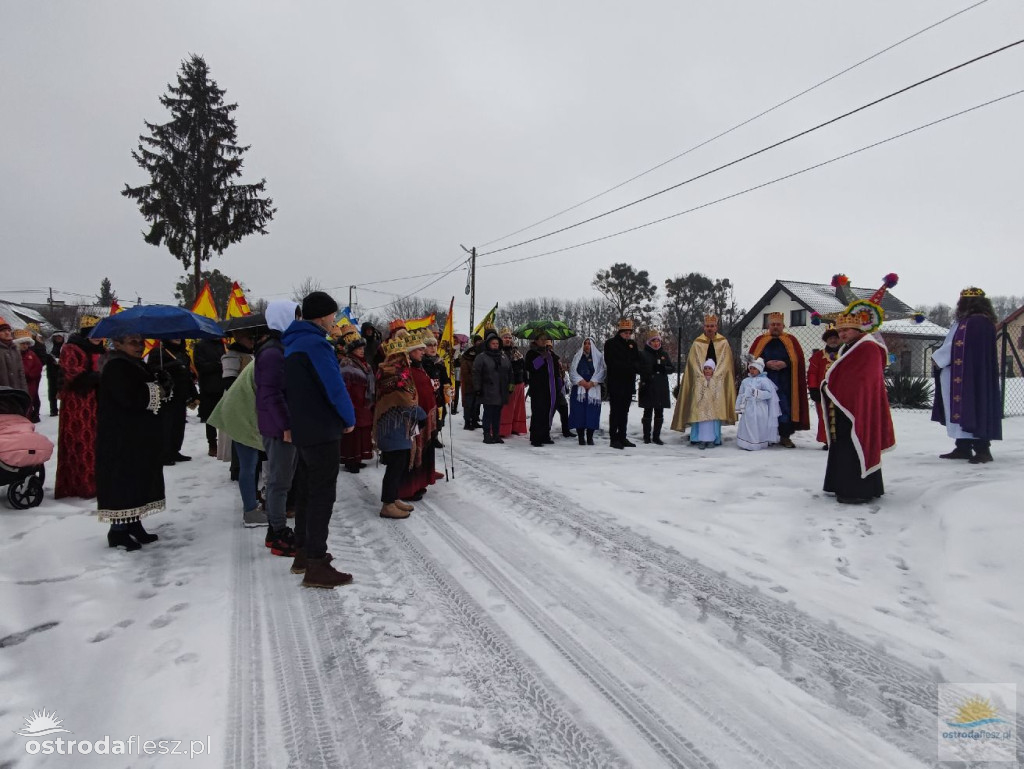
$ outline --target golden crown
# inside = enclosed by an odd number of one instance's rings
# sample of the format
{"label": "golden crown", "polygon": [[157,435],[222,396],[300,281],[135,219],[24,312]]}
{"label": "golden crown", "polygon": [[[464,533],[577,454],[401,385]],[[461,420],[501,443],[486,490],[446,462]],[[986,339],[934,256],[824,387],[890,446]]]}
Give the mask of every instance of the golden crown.
{"label": "golden crown", "polygon": [[773,321],[777,321],[784,322],[785,318],[784,313],[780,312],[773,312],[769,314],[769,322]]}
{"label": "golden crown", "polygon": [[718,323],[718,315],[711,313],[713,314],[705,314],[704,319],[704,323]]}
{"label": "golden crown", "polygon": [[100,322],[100,318],[93,315],[83,315],[79,322],[79,328],[93,328]]}
{"label": "golden crown", "polygon": [[960,294],[961,297],[985,297],[985,292],[981,288],[975,287],[969,287],[962,290]]}

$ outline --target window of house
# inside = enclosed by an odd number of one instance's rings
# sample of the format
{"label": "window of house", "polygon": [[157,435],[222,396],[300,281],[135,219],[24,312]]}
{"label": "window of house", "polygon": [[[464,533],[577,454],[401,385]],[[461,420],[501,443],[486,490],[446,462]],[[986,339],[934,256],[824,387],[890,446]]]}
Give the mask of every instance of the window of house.
{"label": "window of house", "polygon": [[763,329],[767,329],[769,325],[769,317],[770,313],[764,313],[763,316],[763,320],[762,327]]}
{"label": "window of house", "polygon": [[790,316],[790,321],[789,325],[794,327],[799,326],[807,326],[807,315],[806,310],[802,309],[792,310]]}

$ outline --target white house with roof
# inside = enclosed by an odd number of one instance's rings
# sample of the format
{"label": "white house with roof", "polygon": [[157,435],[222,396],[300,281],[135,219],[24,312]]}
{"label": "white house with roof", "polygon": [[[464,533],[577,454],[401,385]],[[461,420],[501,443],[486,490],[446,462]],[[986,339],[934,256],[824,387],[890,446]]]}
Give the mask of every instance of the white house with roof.
{"label": "white house with roof", "polygon": [[[739,338],[742,353],[748,350],[756,337],[766,332],[770,313],[781,312],[786,320],[787,331],[797,337],[806,356],[823,346],[822,336],[827,326],[813,324],[813,313],[823,316],[839,313],[855,298],[870,299],[877,289],[846,286],[837,289],[830,285],[798,281],[778,280],[733,328],[730,334]],[[890,370],[916,376],[931,377],[930,353],[942,343],[948,330],[926,320],[919,324],[912,319],[915,310],[887,291],[881,303],[886,319],[880,331],[890,351]]]}

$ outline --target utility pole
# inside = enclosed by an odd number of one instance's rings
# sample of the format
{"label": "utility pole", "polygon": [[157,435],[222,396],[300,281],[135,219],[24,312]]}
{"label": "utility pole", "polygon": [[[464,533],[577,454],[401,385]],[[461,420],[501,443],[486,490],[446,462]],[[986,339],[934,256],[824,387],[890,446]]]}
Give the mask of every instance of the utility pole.
{"label": "utility pole", "polygon": [[351,313],[353,293],[354,285],[350,285],[348,288],[348,306]]}
{"label": "utility pole", "polygon": [[462,245],[463,250],[470,254],[470,293],[469,334],[471,337],[475,326],[475,290],[476,262],[477,252],[476,247],[469,249]]}

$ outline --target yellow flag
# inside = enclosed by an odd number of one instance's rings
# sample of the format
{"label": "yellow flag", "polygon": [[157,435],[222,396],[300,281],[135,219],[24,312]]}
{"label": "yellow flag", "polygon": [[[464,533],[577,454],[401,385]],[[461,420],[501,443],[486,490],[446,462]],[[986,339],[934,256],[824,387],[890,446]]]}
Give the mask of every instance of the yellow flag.
{"label": "yellow flag", "polygon": [[428,327],[436,322],[436,313],[432,313],[419,318],[411,319],[406,320],[405,325],[407,331],[411,331]]}
{"label": "yellow flag", "polygon": [[252,314],[243,291],[238,282],[233,282],[232,289],[229,299],[226,312],[226,318],[232,318],[242,317]]}
{"label": "yellow flag", "polygon": [[472,335],[483,337],[485,328],[494,327],[494,324],[498,305],[497,302],[494,306],[473,330]]}
{"label": "yellow flag", "polygon": [[203,286],[192,307],[191,311],[195,313],[214,320],[218,320],[218,315],[210,287],[208,282],[204,282]]}
{"label": "yellow flag", "polygon": [[454,350],[454,323],[453,319],[454,297],[452,297],[444,328],[439,343],[439,354],[446,368],[450,381],[454,382],[453,372]]}

